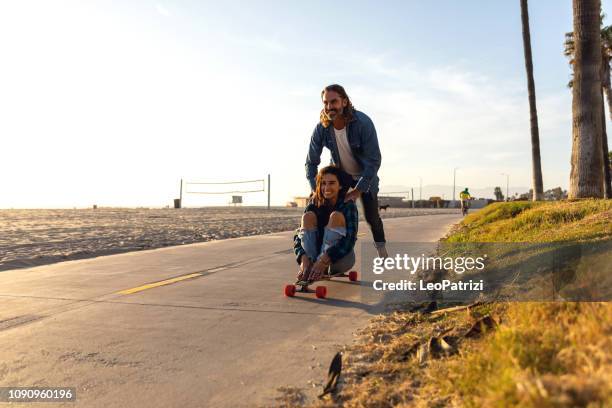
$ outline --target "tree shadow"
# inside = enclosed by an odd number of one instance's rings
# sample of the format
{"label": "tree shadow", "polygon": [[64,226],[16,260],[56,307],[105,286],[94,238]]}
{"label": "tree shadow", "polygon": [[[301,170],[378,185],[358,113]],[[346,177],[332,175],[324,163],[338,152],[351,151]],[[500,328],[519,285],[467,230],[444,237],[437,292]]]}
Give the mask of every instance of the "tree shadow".
{"label": "tree shadow", "polygon": [[[489,245],[496,257],[482,272],[469,273],[453,276],[460,280],[471,279],[476,281],[483,280],[486,286],[485,295],[496,300],[523,301],[552,301],[556,300],[577,301],[612,301],[612,281],[610,270],[612,263],[612,240],[594,242],[498,243]],[[436,299],[471,301],[478,300],[478,293],[471,296],[460,296],[446,291],[431,294]],[[450,274],[448,271],[436,271],[447,280]],[[435,280],[440,281],[440,275]]]}

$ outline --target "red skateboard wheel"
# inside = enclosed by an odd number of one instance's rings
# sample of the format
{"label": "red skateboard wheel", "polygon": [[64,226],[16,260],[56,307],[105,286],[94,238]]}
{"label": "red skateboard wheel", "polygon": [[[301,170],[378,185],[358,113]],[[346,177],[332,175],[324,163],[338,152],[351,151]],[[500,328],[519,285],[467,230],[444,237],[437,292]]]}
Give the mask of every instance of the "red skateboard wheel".
{"label": "red skateboard wheel", "polygon": [[316,286],[316,291],[315,293],[317,298],[325,298],[327,293],[327,290],[325,286],[318,286],[317,288]]}
{"label": "red skateboard wheel", "polygon": [[358,273],[355,271],[350,271],[348,275],[350,281],[354,281],[353,282],[358,280]]}
{"label": "red skateboard wheel", "polygon": [[289,284],[285,286],[284,291],[285,296],[290,297],[296,296],[295,295],[296,289],[295,285]]}

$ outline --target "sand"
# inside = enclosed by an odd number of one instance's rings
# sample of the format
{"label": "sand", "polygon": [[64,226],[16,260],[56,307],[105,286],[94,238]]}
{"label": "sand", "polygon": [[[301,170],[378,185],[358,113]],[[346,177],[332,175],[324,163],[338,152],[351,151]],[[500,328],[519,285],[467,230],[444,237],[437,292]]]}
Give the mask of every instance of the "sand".
{"label": "sand", "polygon": [[[195,209],[136,209],[114,208],[54,210],[0,210],[0,271],[41,265],[70,260],[88,258],[104,255],[222,239],[292,230],[298,227],[303,209],[275,207],[269,210],[259,207],[210,207]],[[390,209],[381,212],[382,218],[413,216],[433,214],[455,213],[459,210],[439,209]]]}

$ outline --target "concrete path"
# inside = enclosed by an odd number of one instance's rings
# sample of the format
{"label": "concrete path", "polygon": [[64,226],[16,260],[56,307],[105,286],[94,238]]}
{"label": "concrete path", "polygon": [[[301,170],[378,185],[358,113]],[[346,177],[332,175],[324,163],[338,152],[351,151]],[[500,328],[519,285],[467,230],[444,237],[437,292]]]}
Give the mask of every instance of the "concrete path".
{"label": "concrete path", "polygon": [[[385,307],[380,304],[370,305],[360,302],[360,287],[343,280],[326,283],[330,299],[320,300],[311,295],[285,299],[282,292],[284,285],[293,281],[297,267],[292,252],[291,231],[116,255],[0,273],[0,386],[76,387],[77,403],[49,404],[44,406],[93,407],[230,407],[273,404],[279,386],[302,387],[311,399],[321,388],[313,388],[308,381],[322,383],[332,357],[342,344],[351,343],[353,332]],[[440,238],[460,216],[447,214],[384,220],[388,241],[432,242]],[[372,241],[369,228],[364,223],[360,227],[360,242]]]}

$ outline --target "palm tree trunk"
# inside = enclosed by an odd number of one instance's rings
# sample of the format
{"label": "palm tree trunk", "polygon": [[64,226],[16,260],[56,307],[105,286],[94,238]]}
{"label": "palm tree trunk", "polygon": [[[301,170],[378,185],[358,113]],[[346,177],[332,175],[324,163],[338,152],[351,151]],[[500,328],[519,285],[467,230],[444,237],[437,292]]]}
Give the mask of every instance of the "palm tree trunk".
{"label": "palm tree trunk", "polygon": [[574,79],[572,107],[572,146],[571,167],[569,187],[569,198],[603,197],[602,126],[602,117],[601,66],[602,62],[600,28],[600,0],[573,0],[573,22],[576,47],[574,70]]}
{"label": "palm tree trunk", "polygon": [[530,34],[528,8],[527,0],[520,0],[522,23],[524,51],[528,85],[528,92],[530,112],[531,135],[532,155],[532,175],[533,195],[532,200],[537,201],[543,199],[543,181],[541,165],[538,119],[537,114],[535,87],[533,73],[533,65],[530,38]]}
{"label": "palm tree trunk", "polygon": [[[608,151],[608,141],[606,127],[605,103],[602,103],[602,144],[603,158],[604,180],[604,194],[605,198],[612,198],[612,185],[609,156]],[[603,90],[605,91],[608,103],[609,112],[612,118],[612,90],[610,78],[610,68],[609,61],[603,60],[602,78]],[[602,101],[606,99],[602,96]]]}
{"label": "palm tree trunk", "polygon": [[602,103],[602,151],[603,155],[604,189],[604,198],[612,198],[612,190],[610,174],[610,164],[608,154],[608,148],[606,126],[604,105]]}
{"label": "palm tree trunk", "polygon": [[603,61],[603,72],[602,83],[607,99],[608,108],[610,117],[612,120],[612,89],[610,77],[611,74],[610,69],[610,62]]}

